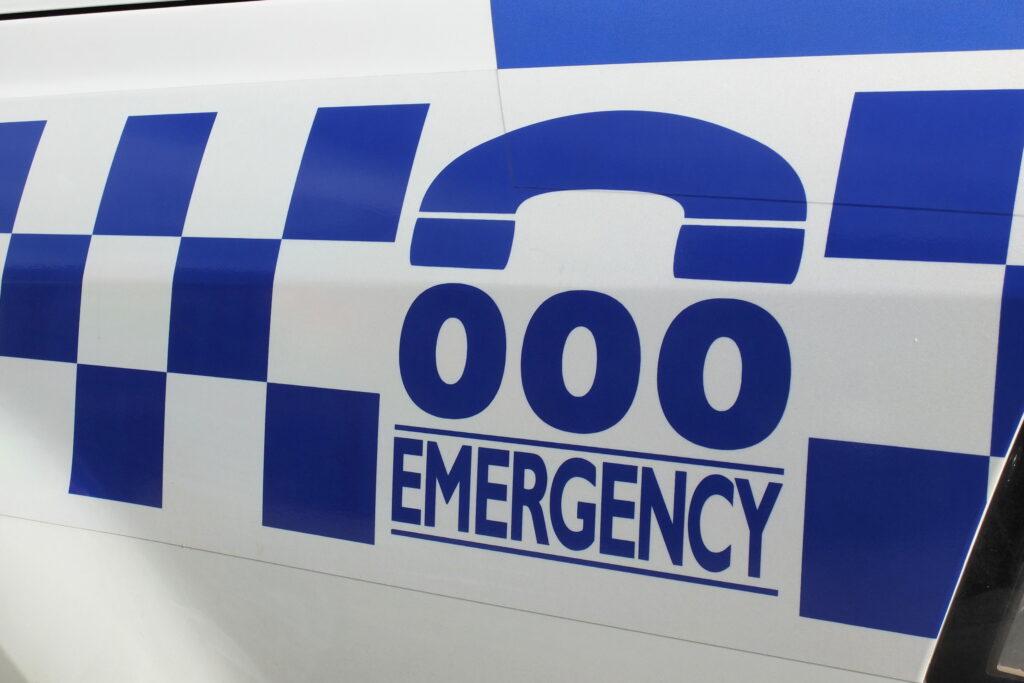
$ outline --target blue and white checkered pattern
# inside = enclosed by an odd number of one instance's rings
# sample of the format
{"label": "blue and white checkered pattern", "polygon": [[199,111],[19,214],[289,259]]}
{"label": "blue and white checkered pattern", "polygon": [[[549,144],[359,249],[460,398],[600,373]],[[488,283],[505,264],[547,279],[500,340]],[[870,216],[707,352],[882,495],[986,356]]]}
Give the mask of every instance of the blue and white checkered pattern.
{"label": "blue and white checkered pattern", "polygon": [[[428,106],[421,104],[321,108],[313,121],[284,220],[243,234],[225,235],[209,224],[195,233],[186,230],[194,188],[217,115],[209,112],[130,116],[123,126],[93,225],[33,232],[15,228],[18,203],[45,125],[41,122],[0,123],[0,254],[5,258],[0,291],[0,356],[74,368],[74,431],[70,492],[153,507],[162,506],[169,406],[195,395],[182,389],[181,378],[200,377],[229,387],[258,386],[263,434],[263,525],[373,544],[380,398],[374,391],[317,386],[318,367],[305,368],[305,382],[277,383],[271,370],[272,309],[279,258],[288,246],[329,242],[392,243]],[[1005,265],[1023,140],[1020,91],[861,94],[856,97],[840,171],[825,256],[830,258],[930,261],[1005,269],[991,450],[983,454],[950,453],[812,439],[809,447],[801,604],[802,616],[927,636],[935,634],[986,495],[988,457],[1003,455],[1024,404],[1020,348],[1024,331],[1024,265]],[[699,262],[677,270],[677,276],[727,280],[716,273],[699,275]],[[507,230],[505,250],[483,267],[503,268],[515,233]],[[966,164],[977,184],[958,186]],[[997,112],[978,126],[978,112]]]}
{"label": "blue and white checkered pattern", "polygon": [[[121,133],[91,234],[37,234],[21,232],[5,235],[6,258],[0,292],[0,356],[77,365],[71,493],[157,507],[162,505],[165,414],[169,393],[167,374],[196,375],[230,381],[266,382],[275,269],[282,240],[394,241],[398,218],[427,105],[321,108],[315,119],[280,239],[181,236],[196,179],[216,114],[196,113],[128,117]],[[378,398],[376,394],[269,383],[266,394],[264,524],[360,542],[373,543]],[[0,123],[0,230],[11,233],[18,204],[44,123]],[[368,168],[374,171],[374,186],[368,189],[358,180]]]}
{"label": "blue and white checkered pattern", "polygon": [[857,93],[854,101],[834,199],[825,257],[990,265],[1005,270],[990,451],[983,454],[963,454],[811,439],[809,446],[800,615],[923,636],[936,636],[985,502],[989,465],[981,455],[1005,456],[1024,406],[1020,377],[1020,267],[1006,266],[1024,138],[1024,92],[1009,91]]}

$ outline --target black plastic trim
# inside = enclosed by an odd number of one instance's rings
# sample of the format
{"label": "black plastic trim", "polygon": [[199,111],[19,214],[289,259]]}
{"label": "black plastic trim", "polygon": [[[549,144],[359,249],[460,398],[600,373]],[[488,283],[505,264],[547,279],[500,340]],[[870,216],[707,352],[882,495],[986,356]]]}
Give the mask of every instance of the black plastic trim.
{"label": "black plastic trim", "polygon": [[0,21],[51,17],[72,15],[151,9],[246,2],[258,2],[262,0],[156,0],[149,2],[143,0],[135,3],[114,5],[103,5],[61,8],[33,11],[15,12],[4,14],[0,13]]}
{"label": "black plastic trim", "polygon": [[936,649],[925,679],[926,683],[1007,683],[1021,678],[996,671],[995,666],[1015,609],[1024,596],[1024,453],[1024,430],[1018,429],[998,484],[982,524],[937,643]]}

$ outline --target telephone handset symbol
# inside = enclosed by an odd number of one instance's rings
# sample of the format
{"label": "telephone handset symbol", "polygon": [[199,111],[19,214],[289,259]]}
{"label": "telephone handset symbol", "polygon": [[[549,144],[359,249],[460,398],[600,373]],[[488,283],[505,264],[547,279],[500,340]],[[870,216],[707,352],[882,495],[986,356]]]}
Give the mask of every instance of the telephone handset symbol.
{"label": "telephone handset symbol", "polygon": [[[743,226],[744,221],[803,221],[806,217],[806,199],[801,181],[787,161],[766,145],[722,126],[686,116],[646,111],[603,111],[561,117],[523,127],[479,145],[452,161],[431,184],[421,204],[421,212],[469,213],[466,218],[421,216],[417,221],[411,249],[411,264],[422,266],[504,269],[511,253],[515,224],[511,217],[525,200],[546,192],[569,190],[619,190],[655,193],[672,197],[684,207],[688,223],[681,227],[674,260],[675,277],[791,284],[798,270],[803,246],[802,228]],[[506,214],[507,220],[479,219],[471,214]],[[690,224],[690,219],[715,219],[715,225]]]}

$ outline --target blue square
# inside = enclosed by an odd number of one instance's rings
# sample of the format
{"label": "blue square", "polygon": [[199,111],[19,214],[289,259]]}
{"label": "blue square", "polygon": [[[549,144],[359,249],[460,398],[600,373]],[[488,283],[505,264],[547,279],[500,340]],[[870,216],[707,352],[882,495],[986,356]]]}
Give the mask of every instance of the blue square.
{"label": "blue square", "polygon": [[90,237],[85,235],[54,235],[12,234],[10,241],[0,289],[0,355],[53,361],[76,362],[77,353],[82,281]]}
{"label": "blue square", "polygon": [[8,233],[12,230],[25,185],[45,123],[44,121],[29,121],[27,122],[10,122],[0,123],[0,233]]}
{"label": "blue square", "polygon": [[379,398],[376,394],[268,383],[266,417],[263,504],[263,522],[265,526],[370,544],[374,543]]}
{"label": "blue square", "polygon": [[69,493],[156,507],[162,507],[164,421],[166,374],[158,372],[80,365],[77,370],[74,443]]}
{"label": "blue square", "polygon": [[427,104],[321,107],[314,118],[295,183],[284,229],[284,238],[381,242],[394,242],[408,182],[428,108]]}
{"label": "blue square", "polygon": [[1008,266],[1005,270],[1000,315],[993,413],[993,422],[990,455],[1002,458],[1008,453],[1011,443],[1024,410],[1024,335],[1024,266]]}
{"label": "blue square", "polygon": [[859,93],[855,96],[843,151],[825,255],[831,257],[1001,264],[1005,264],[1016,189],[1024,143],[1024,90],[901,92]]}
{"label": "blue square", "polygon": [[229,378],[265,381],[267,373],[273,283],[280,240],[217,238],[183,238],[179,250],[172,290],[168,367],[171,372]]}
{"label": "blue square", "polygon": [[800,616],[925,637],[936,637],[981,516],[986,498],[989,458],[982,456],[813,439],[809,443],[800,610]]}
{"label": "blue square", "polygon": [[215,117],[215,113],[188,113],[127,117],[101,199],[94,228],[94,234],[119,235],[181,236],[198,172]]}

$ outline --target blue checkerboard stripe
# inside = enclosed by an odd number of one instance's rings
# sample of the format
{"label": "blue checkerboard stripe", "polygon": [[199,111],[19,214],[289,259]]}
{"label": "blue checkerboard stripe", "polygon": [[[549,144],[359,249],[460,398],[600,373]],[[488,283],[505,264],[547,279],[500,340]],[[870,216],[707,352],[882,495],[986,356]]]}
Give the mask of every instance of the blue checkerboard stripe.
{"label": "blue checkerboard stripe", "polygon": [[82,281],[90,240],[88,235],[53,235],[13,234],[10,240],[0,288],[0,355],[43,360],[73,362],[77,360]]}
{"label": "blue checkerboard stripe", "polygon": [[181,235],[197,174],[216,115],[211,113],[128,116],[110,169],[95,223],[94,234],[126,235],[177,236]]}
{"label": "blue checkerboard stripe", "polygon": [[[275,272],[281,239],[182,237],[184,223],[216,112],[128,116],[100,199],[93,235],[173,238],[179,241],[171,291],[166,371],[81,364],[77,369],[70,493],[154,507],[163,505],[164,426],[167,396],[167,372],[261,382],[267,381],[271,308]],[[264,523],[268,526],[373,544],[379,396],[375,394],[268,383],[265,444]],[[307,143],[284,232],[284,238],[347,241],[393,241],[427,104],[319,109]],[[13,233],[0,283],[0,355],[76,364],[83,283],[91,235]],[[0,123],[0,231],[9,233],[45,122]],[[361,173],[370,167],[376,185],[368,188]]]}
{"label": "blue checkerboard stripe", "polygon": [[271,307],[274,274],[280,245],[280,240],[217,238],[186,238],[181,241],[173,282],[170,317],[170,335],[168,353],[168,370],[172,372],[258,381],[266,381],[269,350]]}
{"label": "blue checkerboard stripe", "polygon": [[294,188],[284,230],[284,238],[352,241],[393,242],[415,153],[428,109],[426,104],[319,108],[312,125]]}
{"label": "blue checkerboard stripe", "polygon": [[45,125],[43,121],[0,123],[0,233],[11,233],[28,174],[41,136]]}
{"label": "blue checkerboard stripe", "polygon": [[1008,453],[1018,422],[1024,414],[1024,266],[1008,266],[1004,275],[998,342],[991,450],[991,456],[1002,457]]}
{"label": "blue checkerboard stripe", "polygon": [[926,637],[936,637],[984,506],[989,467],[987,458],[963,454],[811,439],[809,446],[800,608],[801,616]]}
{"label": "blue checkerboard stripe", "polygon": [[[1006,266],[1015,198],[1024,147],[1024,91],[962,91],[859,93],[855,96],[837,182],[825,254],[829,258],[874,259],[996,265],[1004,268],[1004,276],[990,450],[983,455],[1004,456],[1024,408],[1024,309],[1024,279],[1018,266]],[[936,637],[983,509],[987,487],[988,459],[975,454],[942,453],[870,444],[853,444],[812,439],[809,448],[800,612],[803,616],[927,637]]]}
{"label": "blue checkerboard stripe", "polygon": [[75,430],[71,476],[69,491],[76,494],[157,507],[162,505],[164,422],[166,390],[166,374],[161,372],[82,365],[77,366],[75,413]]}
{"label": "blue checkerboard stripe", "polygon": [[1024,138],[1024,90],[994,90],[990,91],[953,91],[858,93],[854,99],[836,188],[825,256],[829,257],[997,264],[1006,264],[1013,209]]}
{"label": "blue checkerboard stripe", "polygon": [[271,527],[371,544],[375,541],[374,522],[376,499],[376,463],[379,405],[379,394],[296,386],[271,383],[268,387],[264,466],[263,525]]}

